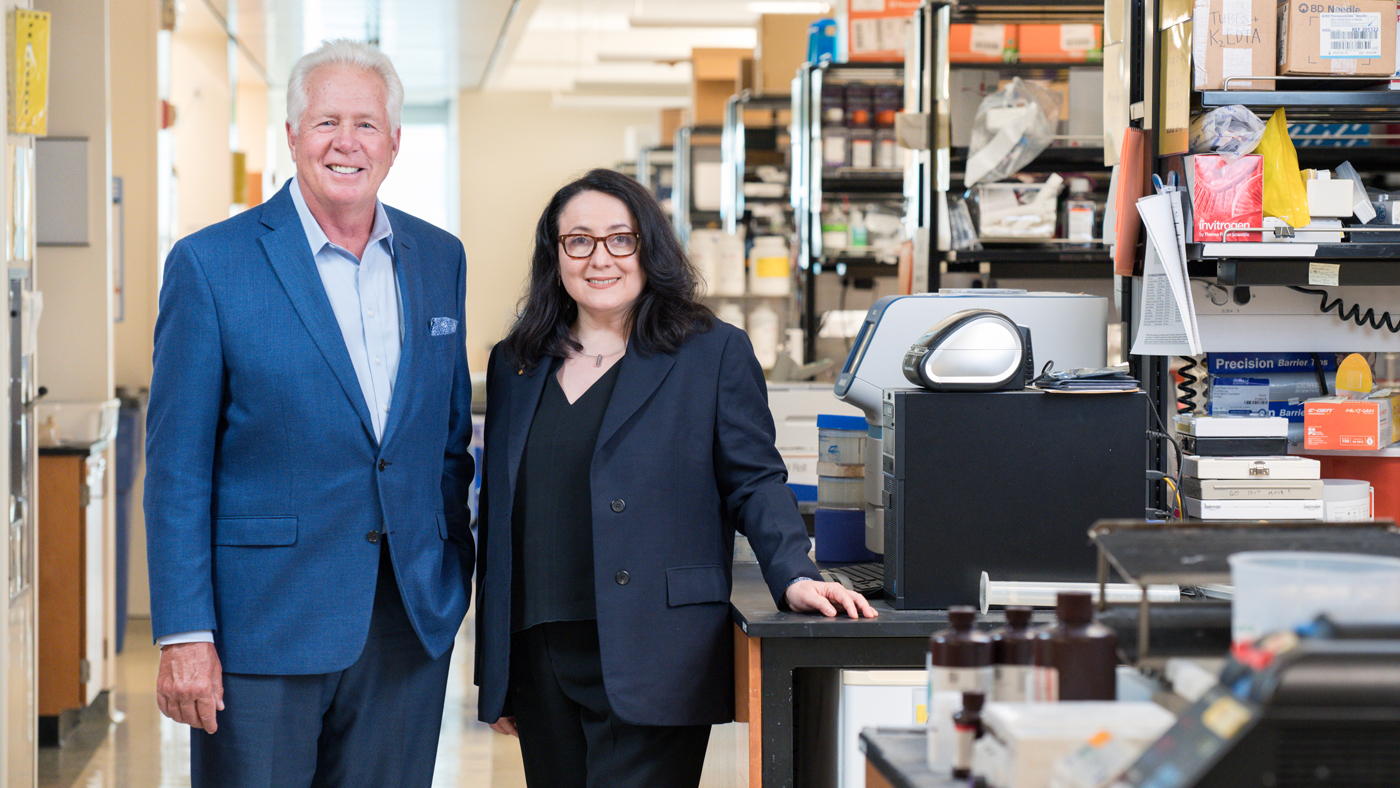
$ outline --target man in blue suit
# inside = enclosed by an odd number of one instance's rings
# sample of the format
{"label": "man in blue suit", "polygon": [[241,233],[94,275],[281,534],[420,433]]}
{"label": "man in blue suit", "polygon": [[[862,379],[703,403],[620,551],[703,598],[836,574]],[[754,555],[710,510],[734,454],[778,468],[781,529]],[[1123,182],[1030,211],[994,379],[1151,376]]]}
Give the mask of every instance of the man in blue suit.
{"label": "man in blue suit", "polygon": [[156,693],[163,713],[191,727],[191,773],[195,788],[428,787],[431,781],[452,642],[466,611],[474,552],[466,500],[472,478],[470,384],[461,327],[464,318],[465,254],[456,237],[379,202],[376,194],[398,151],[403,88],[388,58],[366,44],[332,41],[298,61],[289,80],[287,134],[297,176],[268,202],[179,241],[168,256],[156,330],[145,489],[154,634],[162,649]]}

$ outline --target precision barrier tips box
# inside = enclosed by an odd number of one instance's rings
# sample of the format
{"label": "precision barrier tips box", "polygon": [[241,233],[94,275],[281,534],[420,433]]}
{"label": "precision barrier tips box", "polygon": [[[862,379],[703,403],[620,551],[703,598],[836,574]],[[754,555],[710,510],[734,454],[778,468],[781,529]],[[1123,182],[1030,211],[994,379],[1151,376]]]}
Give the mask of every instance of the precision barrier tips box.
{"label": "precision barrier tips box", "polygon": [[1277,5],[1278,43],[1278,74],[1284,75],[1391,76],[1396,70],[1396,5],[1394,0],[1346,0],[1337,3],[1306,0],[1290,0]]}

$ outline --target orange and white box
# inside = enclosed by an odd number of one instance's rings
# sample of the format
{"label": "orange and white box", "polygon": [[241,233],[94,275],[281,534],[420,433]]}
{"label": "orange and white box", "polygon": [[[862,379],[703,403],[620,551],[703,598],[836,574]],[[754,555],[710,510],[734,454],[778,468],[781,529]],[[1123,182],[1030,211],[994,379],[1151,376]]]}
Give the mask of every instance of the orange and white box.
{"label": "orange and white box", "polygon": [[1365,451],[1385,448],[1397,439],[1392,411],[1400,404],[1400,396],[1356,400],[1334,396],[1311,399],[1304,402],[1304,450],[1346,450]]}
{"label": "orange and white box", "polygon": [[904,58],[909,25],[922,0],[848,0],[839,7],[838,24],[845,36],[847,56],[850,61],[898,61]]}

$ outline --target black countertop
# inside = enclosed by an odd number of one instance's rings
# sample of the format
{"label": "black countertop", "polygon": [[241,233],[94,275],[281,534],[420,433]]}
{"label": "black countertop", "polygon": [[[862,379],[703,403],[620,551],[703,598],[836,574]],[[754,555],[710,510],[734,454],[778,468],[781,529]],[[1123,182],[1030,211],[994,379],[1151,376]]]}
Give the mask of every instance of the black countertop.
{"label": "black countertop", "polygon": [[49,446],[38,446],[38,454],[46,456],[86,456],[98,454],[105,450],[111,441],[104,440],[89,444],[64,444]]}
{"label": "black countertop", "polygon": [[[794,638],[885,638],[926,637],[947,625],[947,612],[940,610],[895,610],[883,599],[870,601],[879,614],[878,618],[853,620],[843,615],[833,618],[814,615],[778,611],[757,565],[753,563],[735,563],[731,604],[734,621],[749,637]],[[1221,656],[1228,652],[1230,640],[1230,611],[1228,603],[1191,601],[1177,604],[1152,606],[1150,619],[1151,637],[1150,652],[1155,656]],[[1118,632],[1121,653],[1130,661],[1136,659],[1138,608],[1134,605],[1109,607],[1098,619]],[[986,628],[1001,626],[1006,619],[999,609],[978,617],[979,626]],[[1036,610],[1032,624],[1050,623],[1054,618],[1051,610]]]}
{"label": "black countertop", "polygon": [[895,788],[966,788],[970,781],[954,779],[950,774],[935,774],[927,764],[926,734],[923,728],[865,728],[860,734],[860,746],[871,766]]}

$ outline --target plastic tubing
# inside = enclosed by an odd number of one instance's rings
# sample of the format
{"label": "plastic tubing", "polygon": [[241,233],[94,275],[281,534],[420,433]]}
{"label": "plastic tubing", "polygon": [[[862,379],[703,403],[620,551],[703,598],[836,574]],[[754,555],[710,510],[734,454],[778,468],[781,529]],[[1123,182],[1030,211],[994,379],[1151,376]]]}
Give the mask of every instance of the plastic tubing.
{"label": "plastic tubing", "polygon": [[[986,572],[982,572],[979,585],[979,603],[981,611],[985,614],[991,605],[1005,606],[1014,605],[1055,608],[1057,594],[1062,591],[1082,591],[1092,593],[1097,600],[1100,585],[1096,582],[1033,582],[991,581]],[[1142,589],[1135,584],[1110,583],[1105,586],[1104,592],[1109,603],[1139,603],[1142,597]],[[1148,601],[1152,603],[1179,602],[1181,597],[1180,589],[1177,585],[1164,584],[1147,586]]]}

